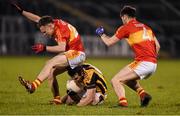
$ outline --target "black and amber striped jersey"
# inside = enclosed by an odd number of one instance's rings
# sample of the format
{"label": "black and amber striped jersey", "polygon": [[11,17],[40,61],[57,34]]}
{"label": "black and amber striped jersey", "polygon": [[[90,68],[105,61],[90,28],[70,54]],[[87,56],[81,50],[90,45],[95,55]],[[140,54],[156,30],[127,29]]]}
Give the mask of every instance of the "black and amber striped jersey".
{"label": "black and amber striped jersey", "polygon": [[100,93],[105,94],[107,92],[107,88],[106,81],[102,73],[99,69],[94,66],[90,64],[85,63],[82,65],[84,70],[85,74],[83,81],[83,85],[84,84],[86,89],[89,89],[96,88],[96,92],[102,92]]}

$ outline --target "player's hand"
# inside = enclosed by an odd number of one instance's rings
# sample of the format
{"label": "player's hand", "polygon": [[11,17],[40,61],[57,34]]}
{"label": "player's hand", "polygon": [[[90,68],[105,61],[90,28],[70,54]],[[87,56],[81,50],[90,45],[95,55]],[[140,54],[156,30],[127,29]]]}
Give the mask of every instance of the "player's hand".
{"label": "player's hand", "polygon": [[45,45],[41,43],[38,43],[32,46],[32,50],[36,52],[34,53],[39,53],[45,51],[46,51],[46,46]]}
{"label": "player's hand", "polygon": [[96,34],[100,36],[103,34],[104,34],[104,28],[101,26],[96,29]]}
{"label": "player's hand", "polygon": [[17,5],[19,4],[14,1],[11,1],[11,4],[21,15],[23,11],[23,8],[19,5]]}

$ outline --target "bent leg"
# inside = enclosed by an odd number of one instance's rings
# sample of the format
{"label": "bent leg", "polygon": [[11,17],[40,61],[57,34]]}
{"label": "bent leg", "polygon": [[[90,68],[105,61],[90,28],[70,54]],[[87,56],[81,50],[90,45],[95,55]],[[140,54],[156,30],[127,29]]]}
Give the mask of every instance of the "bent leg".
{"label": "bent leg", "polygon": [[60,68],[56,68],[52,69],[52,70],[49,77],[48,76],[48,81],[49,87],[50,87],[54,97],[59,96],[60,96],[59,89],[59,87],[56,77],[58,74],[61,74],[66,71],[66,69]]}
{"label": "bent leg", "polygon": [[131,81],[127,81],[125,84],[130,88],[135,91],[137,91],[137,89],[142,88],[140,85],[140,83],[136,80],[129,80]]}
{"label": "bent leg", "polygon": [[135,80],[139,79],[139,78],[135,72],[129,68],[128,67],[124,67],[121,71],[120,69],[120,72],[115,75],[112,79],[111,82],[115,91],[115,92],[118,97],[118,98],[125,97],[125,91],[123,85],[124,84],[129,81],[131,80]]}
{"label": "bent leg", "polygon": [[127,66],[125,67],[118,73],[112,78],[111,82],[115,91],[115,92],[118,97],[119,101],[119,105],[125,107],[129,106],[128,105],[127,100],[125,96],[125,90],[123,84],[124,84],[129,81],[134,80],[140,79],[139,78],[135,72],[128,67]]}
{"label": "bent leg", "polygon": [[[53,72],[54,68],[60,68],[64,70],[65,69],[69,66],[67,59],[65,55],[60,54],[54,57],[50,60],[48,61],[39,74],[35,80],[31,83],[25,80],[21,77],[19,77],[19,80],[24,87],[25,85],[25,87],[28,91],[28,92],[32,93],[36,90],[38,86],[40,86],[43,81],[49,77],[50,77],[49,80],[50,85],[51,87],[53,83],[53,79],[54,80],[52,75],[51,72]],[[55,80],[54,84],[56,87],[57,83],[57,80]],[[57,85],[56,89],[58,87]]]}
{"label": "bent leg", "polygon": [[50,74],[52,69],[57,66],[59,67],[66,68],[68,66],[68,62],[67,59],[65,55],[58,55],[52,58],[52,59],[48,61],[41,71],[37,77],[39,80],[43,81],[48,78],[48,77]]}

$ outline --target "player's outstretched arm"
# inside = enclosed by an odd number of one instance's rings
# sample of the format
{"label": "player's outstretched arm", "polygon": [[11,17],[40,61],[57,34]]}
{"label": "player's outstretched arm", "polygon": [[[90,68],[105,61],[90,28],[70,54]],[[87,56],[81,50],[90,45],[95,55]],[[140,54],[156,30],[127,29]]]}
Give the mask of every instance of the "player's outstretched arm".
{"label": "player's outstretched arm", "polygon": [[30,12],[24,10],[21,6],[14,2],[11,2],[11,4],[17,11],[28,19],[34,22],[38,23],[38,21],[39,21],[41,17]]}
{"label": "player's outstretched arm", "polygon": [[98,27],[96,30],[96,34],[100,36],[103,42],[108,46],[110,46],[114,44],[118,41],[120,40],[115,36],[115,35],[111,37],[107,36],[104,32],[104,28],[101,26],[102,27]]}
{"label": "player's outstretched arm", "polygon": [[34,22],[38,23],[41,17],[30,12],[24,11],[23,9],[22,15],[26,17],[28,19]]}
{"label": "player's outstretched arm", "polygon": [[105,34],[104,33],[101,37],[102,41],[108,46],[114,45],[115,43],[119,41],[119,40],[115,35],[111,37],[110,37]]}

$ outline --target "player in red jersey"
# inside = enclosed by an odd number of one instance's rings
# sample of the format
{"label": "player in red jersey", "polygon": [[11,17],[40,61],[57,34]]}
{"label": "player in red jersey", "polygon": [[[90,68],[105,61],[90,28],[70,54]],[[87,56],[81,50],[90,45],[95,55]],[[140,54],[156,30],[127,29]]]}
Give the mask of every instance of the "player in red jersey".
{"label": "player in red jersey", "polygon": [[123,25],[118,28],[115,34],[111,37],[107,36],[104,32],[104,28],[100,27],[96,29],[96,34],[98,34],[101,38],[104,43],[108,46],[110,46],[118,42],[119,40],[127,38],[127,41],[130,46],[135,54],[135,61],[121,69],[112,79],[111,82],[116,93],[119,99],[119,106],[126,107],[129,105],[125,96],[125,90],[123,86],[123,84],[125,84],[132,89],[137,92],[140,97],[141,102],[141,106],[147,106],[152,98],[140,85],[138,81],[139,80],[144,79],[151,75],[151,74],[155,72],[157,65],[157,57],[160,47],[160,45],[155,36],[151,28],[140,22],[136,20],[135,13],[136,15],[136,10],[134,7],[130,6],[124,6],[120,13],[120,16],[122,20],[123,24]]}
{"label": "player in red jersey", "polygon": [[42,82],[47,79],[52,90],[54,98],[52,102],[56,103],[57,104],[61,103],[61,102],[58,85],[56,78],[56,75],[60,74],[64,72],[69,68],[73,69],[74,68],[85,61],[85,56],[83,44],[81,40],[81,38],[77,31],[75,27],[74,27],[70,24],[60,19],[54,19],[50,16],[43,16],[41,17],[32,13],[28,12],[24,10],[18,5],[16,3],[12,3],[12,4],[19,12],[21,14],[38,25],[41,32],[46,36],[48,36],[55,39],[58,45],[52,46],[46,46],[43,44],[39,43],[32,46],[32,49],[37,53],[45,51],[50,52],[57,53],[57,55],[48,61],[43,68],[37,77],[33,82],[30,82],[26,80],[19,76],[19,80],[24,87],[25,85],[25,87],[29,93],[33,93]]}

